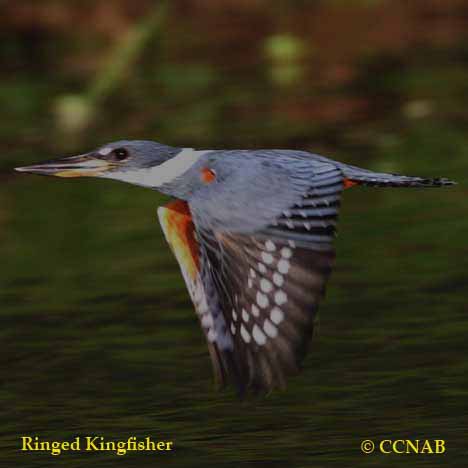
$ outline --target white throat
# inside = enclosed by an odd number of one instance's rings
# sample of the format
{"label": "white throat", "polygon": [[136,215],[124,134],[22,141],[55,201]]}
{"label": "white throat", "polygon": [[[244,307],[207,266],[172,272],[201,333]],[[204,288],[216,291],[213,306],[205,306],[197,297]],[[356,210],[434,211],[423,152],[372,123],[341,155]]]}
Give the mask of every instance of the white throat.
{"label": "white throat", "polygon": [[203,151],[198,151],[191,148],[183,148],[177,155],[165,162],[157,166],[148,168],[143,168],[132,171],[113,171],[109,173],[100,175],[101,177],[114,179],[137,185],[148,187],[160,187],[169,183],[189,170],[199,159],[202,155],[207,153],[211,150]]}

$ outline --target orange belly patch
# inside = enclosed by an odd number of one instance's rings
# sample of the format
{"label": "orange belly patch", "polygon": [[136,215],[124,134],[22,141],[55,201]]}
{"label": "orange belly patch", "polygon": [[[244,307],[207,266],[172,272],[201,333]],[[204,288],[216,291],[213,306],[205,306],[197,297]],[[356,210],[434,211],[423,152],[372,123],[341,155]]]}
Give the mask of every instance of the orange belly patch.
{"label": "orange belly patch", "polygon": [[190,279],[195,280],[199,270],[198,244],[195,238],[195,230],[190,211],[187,203],[181,200],[177,200],[157,209],[160,222],[167,241],[171,248],[184,273],[188,275]]}

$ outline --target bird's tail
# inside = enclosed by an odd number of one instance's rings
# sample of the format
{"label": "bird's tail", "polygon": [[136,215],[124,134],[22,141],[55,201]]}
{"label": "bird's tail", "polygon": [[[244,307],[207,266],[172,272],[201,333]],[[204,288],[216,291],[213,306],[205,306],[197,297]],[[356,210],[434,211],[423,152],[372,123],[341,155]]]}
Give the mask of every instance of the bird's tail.
{"label": "bird's tail", "polygon": [[347,186],[358,185],[362,185],[382,187],[437,187],[455,185],[455,182],[446,178],[425,178],[414,176],[407,176],[395,174],[383,173],[374,172],[347,165],[342,167],[342,171],[346,179]]}

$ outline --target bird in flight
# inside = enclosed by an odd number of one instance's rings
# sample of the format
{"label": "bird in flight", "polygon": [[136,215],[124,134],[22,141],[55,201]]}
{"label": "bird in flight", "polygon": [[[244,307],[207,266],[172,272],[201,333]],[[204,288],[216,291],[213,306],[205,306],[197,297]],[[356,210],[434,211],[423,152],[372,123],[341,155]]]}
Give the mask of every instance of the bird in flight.
{"label": "bird in flight", "polygon": [[21,172],[70,178],[85,176],[112,179],[156,190],[172,197],[173,201],[158,209],[158,215],[165,237],[178,262],[208,345],[216,380],[221,387],[231,382],[242,395],[247,391],[267,392],[276,387],[284,388],[287,377],[298,372],[313,330],[314,319],[334,262],[335,253],[333,245],[341,196],[344,189],[358,185],[381,187],[437,187],[455,184],[446,178],[431,179],[373,172],[303,151],[287,150],[198,150],[172,147],[151,141],[117,141],[82,155],[58,159],[15,169]]}

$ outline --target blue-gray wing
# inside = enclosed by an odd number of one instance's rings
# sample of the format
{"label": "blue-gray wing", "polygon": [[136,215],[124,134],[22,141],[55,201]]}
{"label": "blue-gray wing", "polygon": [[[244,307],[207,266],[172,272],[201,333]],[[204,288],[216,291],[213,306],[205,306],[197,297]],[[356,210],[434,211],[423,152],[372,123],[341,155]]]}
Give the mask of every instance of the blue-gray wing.
{"label": "blue-gray wing", "polygon": [[261,151],[225,151],[208,153],[201,164],[208,166],[216,175],[215,182],[199,187],[188,201],[193,215],[201,227],[206,229],[245,233],[257,232],[275,221],[282,212],[299,203],[310,188],[313,179],[318,182],[321,177],[328,177],[332,174],[341,174],[331,161],[304,152],[288,151],[263,150]]}
{"label": "blue-gray wing", "polygon": [[[287,376],[298,371],[312,333],[315,315],[334,261],[333,242],[344,179],[339,169],[327,163],[311,175],[300,196],[269,218],[267,223],[257,225],[253,231],[251,222],[244,233],[237,222],[235,229],[226,229],[215,223],[211,225],[197,207],[192,213],[202,260],[201,265],[204,281],[216,290],[219,304],[233,343],[229,358],[234,361],[235,375],[228,375],[240,390],[267,391],[275,387],[284,387]],[[259,212],[257,219],[263,219]]]}

